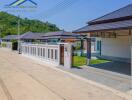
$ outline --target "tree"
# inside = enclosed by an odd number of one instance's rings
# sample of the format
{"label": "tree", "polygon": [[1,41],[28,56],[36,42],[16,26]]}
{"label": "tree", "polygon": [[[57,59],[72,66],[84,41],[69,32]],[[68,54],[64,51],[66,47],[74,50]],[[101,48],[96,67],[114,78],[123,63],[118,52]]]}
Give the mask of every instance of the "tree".
{"label": "tree", "polygon": [[20,21],[20,25],[21,23],[20,28],[20,33],[22,34],[29,31],[34,32],[43,33],[55,31],[59,31],[60,29],[54,24],[52,24],[48,22],[44,22],[37,20],[31,20],[27,18],[20,18],[17,17],[8,13],[4,12],[0,12],[0,32],[2,33],[1,36],[3,37],[7,35],[16,35],[17,33],[17,24],[18,18]]}

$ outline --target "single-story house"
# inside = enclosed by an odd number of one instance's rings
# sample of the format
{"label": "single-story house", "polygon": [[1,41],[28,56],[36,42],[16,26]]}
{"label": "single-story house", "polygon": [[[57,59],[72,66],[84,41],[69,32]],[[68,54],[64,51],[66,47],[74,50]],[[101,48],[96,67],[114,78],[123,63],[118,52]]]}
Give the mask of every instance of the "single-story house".
{"label": "single-story house", "polygon": [[57,42],[74,42],[79,40],[80,42],[80,40],[85,38],[85,35],[82,35],[69,32],[63,31],[58,31],[56,32],[52,32],[44,33],[46,34],[42,35],[43,39],[47,41],[48,42],[56,43]]}
{"label": "single-story house", "polygon": [[69,32],[61,31],[56,31],[58,32],[53,32],[43,33],[39,33],[27,32],[19,36],[17,35],[9,35],[3,38],[2,40],[5,41],[18,40],[19,39],[24,42],[33,42],[37,40],[39,40],[45,42],[75,42],[77,40],[83,39],[85,35],[82,36],[82,35],[77,34]]}
{"label": "single-story house", "polygon": [[41,40],[42,38],[42,33],[35,33],[31,32],[27,32],[19,36],[17,35],[12,35],[4,36],[6,37],[2,38],[2,41],[11,42],[13,40],[18,40],[19,39],[23,41],[24,42],[34,42],[36,40]]}
{"label": "single-story house", "polygon": [[[86,35],[82,35],[69,32],[62,31],[58,31],[56,32],[40,33],[27,32],[19,36],[17,35],[9,35],[5,37],[1,40],[3,40],[3,43],[10,44],[11,44],[11,41],[14,40],[20,40],[22,44],[23,43],[44,43],[42,44],[46,43],[51,44],[56,44],[62,42],[60,43],[64,42],[68,43],[66,42],[71,42],[73,43],[77,41],[81,41],[82,44],[82,42],[85,38]],[[83,50],[83,45],[82,48]]]}
{"label": "single-story house", "polygon": [[129,62],[130,64],[131,55],[132,37],[132,4],[130,4],[122,8],[107,14],[103,16],[88,22],[86,26],[72,32],[84,34],[85,33],[89,33],[91,37],[96,37],[97,40],[96,41],[97,46],[96,48],[98,52],[100,57],[112,60],[120,61],[125,62]]}
{"label": "single-story house", "polygon": [[27,32],[21,35],[19,36],[21,37],[19,37],[21,41],[26,42],[34,42],[44,40],[42,37],[42,35],[45,33],[35,33],[31,32]]}
{"label": "single-story house", "polygon": [[9,35],[5,36],[3,39],[2,37],[2,41],[7,42],[11,42],[13,40],[17,40],[18,39],[18,35]]}

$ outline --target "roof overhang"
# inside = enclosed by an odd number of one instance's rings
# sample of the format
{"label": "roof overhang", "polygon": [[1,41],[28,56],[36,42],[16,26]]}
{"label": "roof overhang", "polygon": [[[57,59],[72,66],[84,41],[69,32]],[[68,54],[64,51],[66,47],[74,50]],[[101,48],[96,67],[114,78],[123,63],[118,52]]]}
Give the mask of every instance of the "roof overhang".
{"label": "roof overhang", "polygon": [[105,23],[92,25],[88,25],[75,31],[72,32],[79,33],[88,33],[93,32],[104,31],[117,30],[128,29],[132,28],[132,19],[128,20],[127,20],[115,22]]}

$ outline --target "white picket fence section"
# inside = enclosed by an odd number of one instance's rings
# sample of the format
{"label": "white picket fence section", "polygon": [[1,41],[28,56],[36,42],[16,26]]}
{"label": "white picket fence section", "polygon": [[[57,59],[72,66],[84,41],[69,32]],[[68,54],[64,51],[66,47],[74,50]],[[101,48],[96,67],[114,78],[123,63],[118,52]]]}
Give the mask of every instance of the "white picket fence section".
{"label": "white picket fence section", "polygon": [[23,44],[21,45],[22,49],[22,55],[29,57],[34,59],[43,61],[43,62],[51,64],[56,65],[58,66],[60,63],[60,46],[59,45],[55,45],[41,44]]}

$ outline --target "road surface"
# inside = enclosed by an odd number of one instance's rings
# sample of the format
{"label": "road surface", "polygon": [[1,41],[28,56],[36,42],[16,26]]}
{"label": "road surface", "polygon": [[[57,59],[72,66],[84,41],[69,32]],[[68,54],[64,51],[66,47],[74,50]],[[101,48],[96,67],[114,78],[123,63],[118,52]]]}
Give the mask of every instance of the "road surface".
{"label": "road surface", "polygon": [[13,52],[3,49],[0,48],[0,100],[132,100],[131,96],[128,95],[101,85],[97,83],[91,82],[90,80],[86,80],[77,76],[71,74],[67,72],[59,71],[61,70],[57,69],[40,64],[35,61],[32,60],[24,57],[21,56],[23,55],[18,55],[17,53]]}

